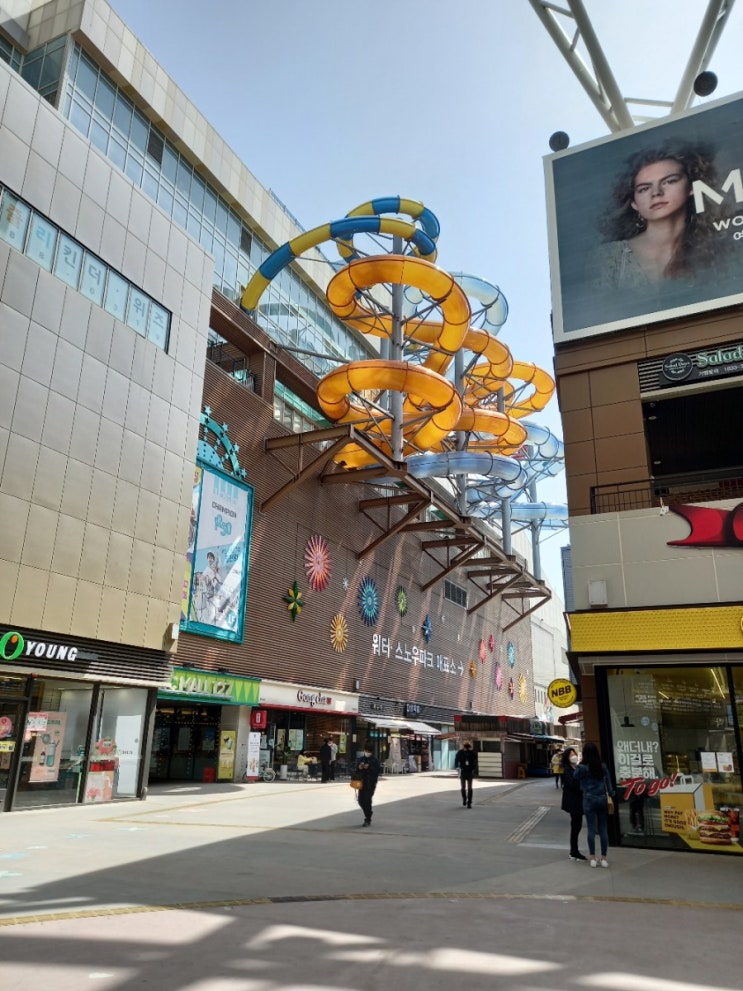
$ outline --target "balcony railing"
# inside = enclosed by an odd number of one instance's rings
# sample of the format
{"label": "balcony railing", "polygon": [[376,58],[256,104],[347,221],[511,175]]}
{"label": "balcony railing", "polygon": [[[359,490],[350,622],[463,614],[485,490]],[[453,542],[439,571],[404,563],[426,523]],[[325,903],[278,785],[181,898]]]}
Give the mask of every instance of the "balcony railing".
{"label": "balcony railing", "polygon": [[591,513],[622,512],[678,503],[699,503],[719,501],[743,497],[743,468],[737,468],[729,472],[715,473],[714,478],[704,474],[645,479],[591,487]]}
{"label": "balcony railing", "polygon": [[248,367],[248,359],[242,355],[236,357],[230,354],[222,341],[211,341],[207,348],[207,359],[219,367],[237,381],[253,392],[257,392],[257,383],[255,373]]}

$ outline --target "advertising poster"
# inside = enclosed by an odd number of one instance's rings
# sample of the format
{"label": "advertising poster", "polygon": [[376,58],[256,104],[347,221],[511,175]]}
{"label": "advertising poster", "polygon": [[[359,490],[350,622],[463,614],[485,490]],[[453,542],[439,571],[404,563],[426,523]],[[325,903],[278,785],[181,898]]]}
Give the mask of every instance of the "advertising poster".
{"label": "advertising poster", "polygon": [[218,780],[232,780],[234,773],[236,741],[236,735],[235,731],[222,731],[220,734],[220,746],[218,762]]}
{"label": "advertising poster", "polygon": [[185,572],[182,593],[181,616],[181,624],[188,622],[188,612],[190,596],[193,580],[193,564],[196,535],[196,529],[201,493],[202,468],[195,466],[191,508]]}
{"label": "advertising poster", "polygon": [[257,778],[260,770],[260,747],[261,733],[250,732],[248,739],[248,747],[246,773],[249,778]]}
{"label": "advertising poster", "polygon": [[[56,782],[59,777],[60,766],[66,721],[66,713],[56,712],[47,713],[29,713],[27,728],[26,732],[32,732],[35,736],[32,757],[32,764],[29,776],[29,782]],[[30,730],[29,725],[44,726],[36,730]]]}
{"label": "advertising poster", "polygon": [[194,539],[191,547],[189,600],[186,612],[187,620],[180,625],[186,630],[208,636],[239,642],[243,639],[244,610],[248,572],[248,558],[252,518],[253,490],[249,485],[239,483],[212,469],[202,467],[200,483],[194,486],[194,498],[198,497]]}
{"label": "advertising poster", "polygon": [[742,96],[715,103],[672,120],[653,124],[547,157],[546,162],[554,336],[557,343],[740,303],[743,296],[743,100]]}

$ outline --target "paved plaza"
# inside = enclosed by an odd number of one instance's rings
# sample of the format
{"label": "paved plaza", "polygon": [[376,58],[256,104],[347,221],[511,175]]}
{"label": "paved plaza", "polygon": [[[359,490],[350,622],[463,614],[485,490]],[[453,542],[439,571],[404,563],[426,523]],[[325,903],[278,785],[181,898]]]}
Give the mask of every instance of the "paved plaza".
{"label": "paved plaza", "polygon": [[568,860],[568,822],[551,779],[516,782],[476,782],[474,809],[462,809],[456,777],[445,774],[389,776],[379,781],[372,829],[365,829],[348,782],[172,786],[152,788],[146,802],[10,813],[0,818],[0,953],[3,991],[50,985],[57,991],[131,991],[149,987],[164,991],[230,991],[412,989],[497,989],[501,991],[740,991],[743,979],[737,936],[743,918],[743,890],[739,857],[611,848],[609,871]]}

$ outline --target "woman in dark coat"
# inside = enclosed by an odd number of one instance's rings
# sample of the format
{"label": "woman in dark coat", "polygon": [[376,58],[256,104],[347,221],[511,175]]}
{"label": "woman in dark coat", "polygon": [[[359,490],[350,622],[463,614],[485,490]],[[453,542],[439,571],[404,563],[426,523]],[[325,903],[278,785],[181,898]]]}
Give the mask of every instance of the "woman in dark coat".
{"label": "woman in dark coat", "polygon": [[571,816],[570,836],[570,861],[584,861],[588,859],[578,850],[578,839],[583,825],[583,809],[582,792],[579,782],[575,780],[575,768],[579,762],[579,756],[574,748],[568,746],[562,754],[563,773],[562,778],[562,797],[561,808]]}

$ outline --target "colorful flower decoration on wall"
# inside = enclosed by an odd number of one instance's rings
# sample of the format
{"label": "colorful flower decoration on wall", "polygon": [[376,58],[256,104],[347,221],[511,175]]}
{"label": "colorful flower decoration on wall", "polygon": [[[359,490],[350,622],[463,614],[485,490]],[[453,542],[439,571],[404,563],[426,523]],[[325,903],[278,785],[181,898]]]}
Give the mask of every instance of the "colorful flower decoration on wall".
{"label": "colorful flower decoration on wall", "polygon": [[494,678],[495,684],[497,690],[501,690],[503,683],[503,674],[502,669],[500,663],[496,662],[494,674]]}
{"label": "colorful flower decoration on wall", "polygon": [[513,700],[515,693],[515,689],[514,682],[513,678],[510,678],[508,684],[508,690],[507,688],[509,698]]}
{"label": "colorful flower decoration on wall", "polygon": [[328,544],[324,538],[318,535],[313,535],[307,542],[304,553],[305,571],[311,588],[317,591],[323,591],[329,583],[332,570],[332,562]]}
{"label": "colorful flower decoration on wall", "polygon": [[372,577],[366,576],[361,583],[358,594],[358,606],[361,617],[363,621],[366,625],[374,625],[378,619],[380,608],[380,603],[378,589],[376,583]]}
{"label": "colorful flower decoration on wall", "polygon": [[491,634],[488,639],[488,647],[491,653],[494,651],[495,645],[495,640],[493,635]]}
{"label": "colorful flower decoration on wall", "polygon": [[343,652],[346,648],[348,643],[348,626],[344,617],[342,614],[336,614],[331,621],[331,643],[334,650],[339,653]]}
{"label": "colorful flower decoration on wall", "polygon": [[399,585],[395,594],[395,601],[397,610],[400,616],[406,616],[408,609],[408,598],[406,589]]}
{"label": "colorful flower decoration on wall", "polygon": [[288,589],[287,594],[282,598],[287,604],[287,609],[290,613],[293,623],[305,604],[296,579],[292,586]]}
{"label": "colorful flower decoration on wall", "polygon": [[427,614],[421,627],[421,632],[426,642],[429,643],[431,638],[432,632],[432,626],[429,614]]}
{"label": "colorful flower decoration on wall", "polygon": [[484,640],[481,639],[479,642],[479,655],[480,661],[484,664],[486,657],[486,648]]}
{"label": "colorful flower decoration on wall", "polygon": [[513,643],[509,641],[507,645],[507,658],[509,666],[512,668],[514,667],[516,661],[516,657],[515,650]]}
{"label": "colorful flower decoration on wall", "polygon": [[477,671],[477,666],[475,662],[471,661],[469,665],[469,673],[472,678],[476,677]]}
{"label": "colorful flower decoration on wall", "polygon": [[526,703],[528,698],[527,687],[527,682],[526,678],[523,673],[519,675],[518,682],[518,692],[519,698],[522,703]]}

